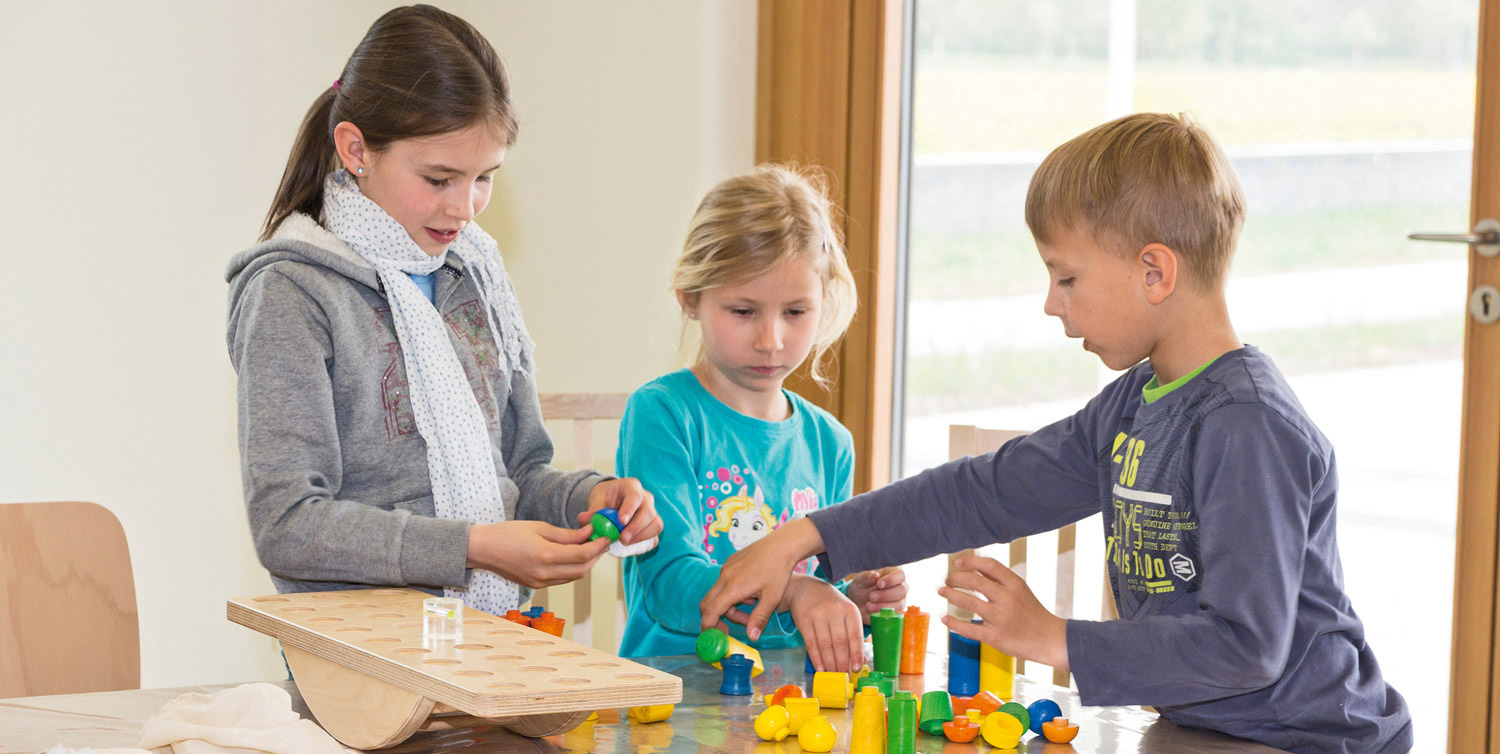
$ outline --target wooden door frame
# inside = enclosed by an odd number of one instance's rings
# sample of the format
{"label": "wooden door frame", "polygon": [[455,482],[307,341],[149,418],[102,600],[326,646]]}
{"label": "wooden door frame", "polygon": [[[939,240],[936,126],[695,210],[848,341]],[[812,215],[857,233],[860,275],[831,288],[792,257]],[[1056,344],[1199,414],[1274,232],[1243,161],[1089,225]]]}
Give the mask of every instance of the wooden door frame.
{"label": "wooden door frame", "polygon": [[[1500,671],[1500,655],[1496,651],[1497,602],[1496,589],[1500,579],[1500,544],[1497,540],[1497,511],[1500,507],[1500,325],[1480,325],[1466,315],[1463,401],[1459,472],[1452,658],[1449,707],[1449,750],[1456,752],[1500,752],[1500,694],[1496,693],[1494,678]],[[1483,217],[1500,217],[1500,0],[1481,0],[1480,8],[1472,188],[1471,224]],[[1470,248],[1468,292],[1481,283],[1500,287],[1500,258],[1484,258]]]}
{"label": "wooden door frame", "polygon": [[836,416],[854,435],[856,464],[855,493],[890,482],[895,341],[897,229],[903,16],[903,0],[759,0],[756,162],[783,161],[821,168],[828,177],[831,196],[843,211],[842,230],[858,295],[858,311],[848,333],[837,348],[832,391],[822,389],[802,371],[788,379],[788,386]]}

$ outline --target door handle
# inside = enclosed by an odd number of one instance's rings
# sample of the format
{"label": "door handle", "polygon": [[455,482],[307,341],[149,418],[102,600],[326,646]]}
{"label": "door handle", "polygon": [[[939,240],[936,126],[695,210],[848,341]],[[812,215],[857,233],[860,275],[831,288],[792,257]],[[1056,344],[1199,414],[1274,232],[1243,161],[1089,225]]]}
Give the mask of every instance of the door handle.
{"label": "door handle", "polygon": [[1412,240],[1437,241],[1463,243],[1473,245],[1477,253],[1485,257],[1494,257],[1500,254],[1500,222],[1493,218],[1484,218],[1477,222],[1472,232],[1467,234],[1460,234],[1425,232],[1408,232],[1407,237]]}

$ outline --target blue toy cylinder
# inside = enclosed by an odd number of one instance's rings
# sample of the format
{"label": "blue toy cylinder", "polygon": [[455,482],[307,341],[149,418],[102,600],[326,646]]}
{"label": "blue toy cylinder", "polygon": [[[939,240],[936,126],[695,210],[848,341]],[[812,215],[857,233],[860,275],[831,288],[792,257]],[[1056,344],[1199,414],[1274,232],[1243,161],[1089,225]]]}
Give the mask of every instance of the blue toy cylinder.
{"label": "blue toy cylinder", "polygon": [[949,631],[948,690],[950,695],[970,697],[980,692],[979,676],[980,662],[980,642]]}

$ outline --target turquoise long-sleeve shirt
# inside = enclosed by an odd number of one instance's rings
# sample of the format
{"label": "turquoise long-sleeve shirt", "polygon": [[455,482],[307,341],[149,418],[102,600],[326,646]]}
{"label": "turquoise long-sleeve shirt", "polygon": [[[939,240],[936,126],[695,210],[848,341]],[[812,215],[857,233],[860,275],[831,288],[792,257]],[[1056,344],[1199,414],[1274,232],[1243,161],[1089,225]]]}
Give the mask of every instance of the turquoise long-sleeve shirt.
{"label": "turquoise long-sleeve shirt", "polygon": [[[718,578],[720,566],[729,556],[792,519],[851,497],[854,459],[851,433],[827,412],[786,390],[792,413],[784,421],[770,422],[743,415],[709,394],[690,370],[684,369],[651,381],[631,395],[622,420],[616,468],[619,475],[637,478],[653,495],[664,526],[657,549],[624,562],[627,620],[620,655],[627,657],[691,654],[701,626],[699,603]],[[788,616],[780,613],[754,645],[766,649],[802,646],[802,640]],[[815,558],[798,565],[796,572],[827,578]],[[746,639],[742,626],[730,626],[736,638]]]}

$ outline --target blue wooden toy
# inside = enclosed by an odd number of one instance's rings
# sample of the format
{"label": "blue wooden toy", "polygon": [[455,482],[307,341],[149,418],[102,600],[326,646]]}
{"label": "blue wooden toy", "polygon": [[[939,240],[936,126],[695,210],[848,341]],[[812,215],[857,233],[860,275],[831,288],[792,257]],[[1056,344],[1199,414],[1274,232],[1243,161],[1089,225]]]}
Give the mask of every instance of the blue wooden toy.
{"label": "blue wooden toy", "polygon": [[738,654],[734,654],[721,660],[723,676],[720,693],[726,695],[744,696],[753,694],[753,687],[751,681],[751,674],[755,663],[750,659]]}

